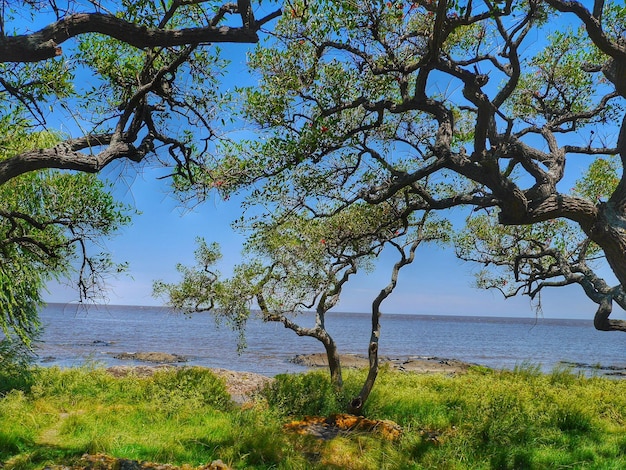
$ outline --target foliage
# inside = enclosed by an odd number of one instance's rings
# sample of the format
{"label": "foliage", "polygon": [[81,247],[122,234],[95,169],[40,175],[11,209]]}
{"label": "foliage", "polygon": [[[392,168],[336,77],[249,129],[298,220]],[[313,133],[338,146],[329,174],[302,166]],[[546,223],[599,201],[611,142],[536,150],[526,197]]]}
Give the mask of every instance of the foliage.
{"label": "foliage", "polygon": [[[117,160],[139,163],[149,157],[162,163],[179,182],[185,179],[193,185],[191,166],[212,158],[213,143],[220,133],[216,121],[225,125],[229,115],[221,107],[227,93],[217,85],[227,63],[213,44],[223,42],[256,43],[260,27],[281,13],[277,11],[256,19],[249,1],[225,5],[210,1],[164,3],[147,0],[84,7],[73,0],[35,3],[21,1],[19,9],[8,5],[0,12],[1,42],[0,66],[3,78],[0,86],[6,100],[1,117],[21,116],[24,125],[38,131],[53,128],[69,133],[52,151],[39,151],[34,168],[28,154],[20,151],[10,152],[11,171],[0,165],[0,182],[4,183],[19,174],[41,168],[59,168],[96,173]],[[243,27],[228,25],[231,15],[244,22]]]}
{"label": "foliage", "polygon": [[[219,115],[224,126],[221,104],[224,98],[217,85],[226,64],[219,56],[219,50],[199,43],[236,41],[255,42],[258,28],[277,13],[255,23],[248,2],[240,2],[246,28],[227,27],[225,17],[238,11],[238,7],[216,5],[211,2],[155,2],[147,0],[85,7],[71,0],[65,1],[4,3],[0,13],[0,91],[3,96],[0,115],[0,327],[4,335],[28,343],[38,328],[37,314],[47,282],[65,277],[77,269],[80,300],[105,295],[101,291],[103,276],[123,270],[125,266],[113,264],[108,253],[91,253],[98,242],[129,222],[129,208],[116,202],[109,193],[110,186],[93,175],[118,159],[137,163],[150,156],[178,177],[189,178],[189,161],[210,158],[216,134],[213,123]],[[64,174],[52,169],[73,170]]]}
{"label": "foliage", "polygon": [[32,365],[34,357],[32,351],[21,342],[5,339],[0,342],[0,396],[14,389],[28,390],[34,376]]}
{"label": "foliage", "polygon": [[[263,393],[266,399],[250,404],[246,409],[185,399],[203,394],[203,384],[216,380],[208,370],[193,370],[190,375],[175,371],[162,372],[161,378],[112,377],[102,370],[80,370],[38,369],[36,386],[29,391],[14,390],[0,399],[0,456],[6,469],[32,469],[54,464],[67,465],[87,452],[99,452],[126,459],[197,466],[219,458],[235,468],[457,468],[543,468],[574,467],[615,468],[625,463],[624,421],[624,381],[577,376],[561,369],[545,375],[529,365],[513,371],[494,371],[478,368],[454,377],[438,374],[419,374],[384,371],[366,407],[367,416],[396,421],[403,429],[401,440],[391,443],[373,435],[353,433],[326,441],[290,433],[282,429],[287,420],[308,412],[332,412],[338,404],[327,378],[317,373],[277,377],[277,382]],[[151,393],[155,384],[166,384],[178,410],[176,414],[161,409],[163,402]],[[347,388],[361,384],[365,370],[346,374]],[[308,395],[319,407],[307,407],[304,397]],[[289,410],[289,404],[300,405],[299,410]]]}
{"label": "foliage", "polygon": [[[416,249],[424,241],[446,241],[448,223],[425,214],[418,221],[407,207],[407,198],[379,205],[353,204],[349,208],[318,218],[311,206],[322,203],[313,195],[305,195],[310,205],[299,207],[283,204],[273,212],[247,221],[248,237],[245,248],[250,259],[235,267],[233,277],[223,279],[213,265],[222,257],[216,244],[209,245],[201,238],[196,253],[197,266],[193,267],[177,266],[183,278],[179,283],[170,284],[159,281],[154,282],[154,295],[165,297],[169,306],[189,314],[201,311],[211,311],[219,322],[223,319],[240,332],[238,348],[245,347],[245,325],[256,307],[263,321],[279,322],[300,336],[312,337],[321,342],[326,351],[330,376],[335,389],[342,390],[343,383],[340,357],[334,340],[326,328],[326,313],[337,305],[344,287],[353,275],[370,267],[370,263],[388,246],[396,249],[400,259],[393,268],[390,283],[381,289],[381,293],[372,299],[372,328],[368,351],[376,352],[379,332],[380,305],[393,291],[396,285],[399,270],[413,261]],[[360,407],[367,398],[376,377],[378,360],[373,355],[370,359],[371,374],[359,397]],[[300,326],[294,316],[307,310],[315,311],[315,325],[309,328]],[[298,181],[293,184],[297,192]]]}
{"label": "foliage", "polygon": [[286,417],[317,416],[325,416],[335,413],[339,413],[345,410],[349,397],[355,394],[356,390],[350,390],[346,389],[339,391],[331,384],[325,374],[317,372],[305,374],[284,374],[276,376],[275,381],[270,384],[263,390],[262,395],[267,401],[271,409]]}
{"label": "foliage", "polygon": [[154,375],[152,383],[147,392],[156,402],[160,402],[162,410],[175,414],[179,413],[179,409],[184,406],[191,407],[212,407],[218,409],[227,410],[231,402],[223,381],[199,368],[185,368],[172,372],[162,372]]}
{"label": "foliage", "polygon": [[359,269],[368,270],[374,258],[390,240],[400,244],[408,244],[417,239],[429,241],[443,239],[446,235],[446,223],[434,220],[427,222],[402,217],[402,208],[386,204],[375,206],[363,204],[321,219],[291,212],[287,217],[280,210],[264,219],[254,218],[250,223],[245,251],[249,260],[236,267],[232,277],[225,279],[215,267],[221,257],[218,246],[199,239],[196,253],[196,267],[177,266],[183,278],[179,283],[170,284],[157,281],[154,285],[155,295],[165,297],[171,307],[190,313],[214,309],[218,318],[225,318],[237,327],[243,327],[258,296],[262,296],[266,310],[261,312],[266,320],[272,320],[273,315],[295,314],[311,308],[325,312],[336,304],[344,282]]}
{"label": "foliage", "polygon": [[[522,293],[535,300],[537,308],[541,308],[540,295],[544,288],[557,287],[575,283],[581,285],[591,300],[599,304],[612,295],[615,301],[622,306],[623,300],[592,271],[603,258],[603,251],[586,236],[579,226],[565,220],[553,220],[526,226],[501,226],[493,210],[483,214],[473,216],[467,219],[465,228],[454,236],[457,255],[461,259],[478,263],[483,267],[476,273],[476,285],[480,288],[493,288],[502,292],[506,298]],[[580,197],[595,199],[601,203],[614,192],[619,180],[617,175],[621,165],[617,158],[595,159],[582,177],[575,182],[571,192]]]}
{"label": "foliage", "polygon": [[[223,157],[213,166],[198,169],[199,181],[206,177],[205,188],[216,176],[228,193],[241,191],[248,195],[246,203],[276,221],[293,213],[320,220],[365,204],[397,206],[402,199],[405,217],[427,210],[442,210],[464,207],[487,210],[502,226],[515,226],[516,235],[502,238],[503,244],[494,248],[504,253],[520,240],[532,238],[546,250],[565,243],[561,270],[579,270],[578,266],[564,267],[584,251],[583,258],[601,253],[621,284],[611,290],[588,263],[582,288],[593,301],[602,305],[596,314],[596,326],[602,329],[626,331],[626,323],[607,319],[614,302],[624,308],[626,275],[624,234],[618,223],[626,212],[626,184],[614,172],[613,154],[624,158],[623,100],[626,91],[622,85],[626,61],[623,51],[623,8],[612,2],[598,2],[593,12],[576,3],[559,0],[487,2],[363,2],[356,8],[353,2],[292,2],[265,45],[258,46],[249,63],[259,77],[259,84],[245,89],[244,114],[259,130],[253,139],[223,144]],[[550,261],[538,262],[539,277],[531,273],[535,252],[516,268],[518,277],[505,288],[508,295],[523,284],[529,294],[536,292],[534,282],[548,282]],[[571,175],[585,167],[570,162],[578,155],[589,156],[588,176],[571,191],[564,191]],[[567,234],[557,235],[567,226]]]}
{"label": "foliage", "polygon": [[[96,295],[101,277],[108,272],[120,272],[124,265],[114,265],[106,253],[90,255],[94,245],[103,237],[112,235],[120,227],[130,222],[129,207],[114,200],[110,193],[108,184],[89,174],[65,174],[50,170],[24,174],[0,186],[0,293],[0,326],[5,336],[29,344],[39,328],[37,311],[42,305],[41,295],[47,281],[70,275],[76,261],[81,298]],[[10,152],[23,151],[50,146],[59,141],[59,137],[50,133],[32,133],[14,123],[4,122],[6,126],[0,131],[7,143],[0,160],[7,158]]]}

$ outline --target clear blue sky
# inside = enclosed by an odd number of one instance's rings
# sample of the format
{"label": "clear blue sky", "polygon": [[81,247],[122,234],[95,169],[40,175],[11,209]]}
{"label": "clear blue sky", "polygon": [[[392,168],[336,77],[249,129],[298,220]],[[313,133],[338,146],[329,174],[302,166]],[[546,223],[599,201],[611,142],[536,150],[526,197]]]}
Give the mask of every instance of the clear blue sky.
{"label": "clear blue sky", "polygon": [[[175,263],[192,264],[196,237],[201,236],[221,244],[224,255],[221,271],[225,273],[240,260],[242,237],[231,229],[230,224],[240,213],[237,200],[223,201],[216,197],[192,211],[183,211],[167,193],[167,182],[155,180],[162,172],[155,170],[137,172],[127,164],[107,170],[105,175],[116,181],[116,196],[133,204],[142,214],[135,217],[131,226],[124,229],[114,238],[105,242],[104,248],[110,251],[118,262],[128,261],[130,265],[129,274],[108,280],[108,296],[110,304],[145,305],[159,305],[160,301],[151,296],[153,280],[160,279],[170,282],[178,281]],[[478,290],[472,287],[473,278],[471,272],[477,267],[457,261],[452,250],[426,246],[419,249],[416,261],[401,272],[398,288],[383,306],[383,312],[396,313],[463,315],[535,316],[528,297],[521,297],[505,301],[498,292]],[[337,309],[341,311],[369,311],[372,299],[389,280],[389,269],[393,260],[382,259],[377,270],[366,276],[355,277],[349,284]],[[543,297],[543,312],[545,318],[593,318],[596,306],[585,297],[579,287],[550,290]],[[225,44],[222,48],[232,61],[230,82],[241,84],[249,80],[246,72],[245,57],[247,46]],[[75,302],[79,295],[74,288],[52,282],[45,297],[48,302]]]}
{"label": "clear blue sky", "polygon": [[[108,303],[130,305],[161,305],[160,301],[151,296],[153,280],[161,279],[172,283],[179,279],[175,267],[176,263],[193,264],[194,239],[198,236],[221,243],[224,256],[220,270],[226,274],[240,259],[242,236],[231,229],[230,224],[240,213],[237,201],[211,200],[191,211],[182,209],[167,193],[167,183],[155,179],[161,173],[157,170],[145,171],[133,176],[134,170],[125,169],[120,176],[120,171],[109,171],[111,176],[118,176],[116,190],[118,197],[133,203],[143,214],[135,216],[132,225],[125,228],[114,238],[106,241],[104,247],[112,253],[116,262],[129,261],[130,267],[128,274],[108,280]],[[401,271],[398,288],[383,306],[383,311],[389,313],[512,316],[535,316],[527,297],[504,300],[498,292],[478,290],[472,287],[472,272],[477,266],[457,260],[452,250],[429,246],[421,246],[415,263]],[[367,312],[375,295],[388,282],[391,264],[393,259],[381,259],[375,272],[353,278],[346,290],[337,310]],[[576,287],[548,291],[543,298],[544,318],[592,318],[596,306]],[[50,285],[46,299],[50,302],[75,302],[79,296],[74,288],[54,283]]]}

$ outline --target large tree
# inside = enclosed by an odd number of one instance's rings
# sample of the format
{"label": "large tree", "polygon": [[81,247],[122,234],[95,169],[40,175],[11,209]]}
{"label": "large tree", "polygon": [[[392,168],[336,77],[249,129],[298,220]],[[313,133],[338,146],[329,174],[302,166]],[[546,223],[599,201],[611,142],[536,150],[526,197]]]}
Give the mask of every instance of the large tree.
{"label": "large tree", "polygon": [[[623,108],[626,78],[626,9],[615,2],[594,1],[592,10],[578,2],[563,0],[512,0],[459,2],[444,0],[364,2],[320,1],[292,2],[274,32],[271,46],[258,48],[250,63],[260,76],[260,86],[248,91],[247,116],[258,124],[264,138],[233,148],[219,168],[229,186],[267,180],[269,190],[282,175],[315,165],[326,165],[335,182],[354,181],[341,199],[345,207],[362,202],[378,205],[402,192],[419,196],[431,209],[442,210],[462,206],[496,210],[498,222],[506,226],[532,225],[560,219],[574,223],[599,249],[619,282],[596,315],[596,327],[606,330],[625,329],[622,321],[607,319],[615,299],[621,305],[626,281],[626,179],[623,175],[606,200],[570,191],[572,178],[596,158],[613,155],[626,159],[626,122]],[[448,183],[444,191],[431,189],[434,182]],[[590,295],[598,283],[588,283]]]}
{"label": "large tree", "polygon": [[[115,161],[138,163],[151,157],[171,169],[168,173],[187,178],[190,163],[208,158],[218,132],[213,122],[229,120],[222,112],[219,79],[226,65],[214,43],[254,43],[263,24],[279,14],[279,10],[257,20],[251,2],[223,3],[202,0],[97,2],[63,1],[36,2],[27,1],[3,2],[0,11],[0,143],[0,325],[6,334],[27,341],[33,334],[45,282],[78,269],[81,298],[92,295],[102,270],[113,267],[106,255],[91,255],[90,244],[100,236],[106,236],[127,220],[125,209],[107,196],[107,186],[88,173],[97,173]],[[72,264],[76,254],[80,254],[78,265]]]}

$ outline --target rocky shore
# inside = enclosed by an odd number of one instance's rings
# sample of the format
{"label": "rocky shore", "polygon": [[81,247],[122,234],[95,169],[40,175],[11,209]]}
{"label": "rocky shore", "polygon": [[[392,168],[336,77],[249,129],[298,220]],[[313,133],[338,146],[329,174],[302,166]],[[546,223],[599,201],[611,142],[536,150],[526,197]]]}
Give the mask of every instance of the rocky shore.
{"label": "rocky shore", "polygon": [[[134,365],[114,366],[107,368],[108,373],[116,377],[123,377],[131,374],[138,377],[152,376],[156,371],[180,366],[175,364],[185,363],[185,358],[174,354],[158,352],[140,352],[136,353],[124,353],[116,355],[118,359],[147,362],[151,365]],[[396,358],[382,357],[379,362],[382,367],[388,367],[395,370],[418,373],[439,373],[456,374],[465,372],[471,365],[454,359],[446,359],[434,357],[418,357]],[[239,403],[245,402],[257,391],[275,379],[257,373],[236,371],[219,368],[208,368],[214,373],[225,380],[226,388],[233,400]],[[291,359],[292,362],[309,368],[324,368],[329,366],[325,353],[298,355]],[[340,355],[343,368],[368,368],[368,360],[365,356],[349,354]]]}
{"label": "rocky shore", "polygon": [[161,352],[135,352],[131,353],[125,352],[112,355],[115,359],[124,360],[131,360],[163,364],[182,363],[187,362],[187,358],[180,355]]}
{"label": "rocky shore", "polygon": [[[385,366],[395,370],[419,373],[463,373],[472,365],[458,360],[433,357],[416,357],[398,358],[380,357],[379,362],[380,366]],[[328,367],[328,360],[325,354],[320,353],[318,354],[310,354],[298,355],[293,358],[292,362],[306,367],[315,368]],[[341,360],[341,364],[343,368],[367,368],[369,364],[368,358],[361,355],[346,354],[340,356]]]}

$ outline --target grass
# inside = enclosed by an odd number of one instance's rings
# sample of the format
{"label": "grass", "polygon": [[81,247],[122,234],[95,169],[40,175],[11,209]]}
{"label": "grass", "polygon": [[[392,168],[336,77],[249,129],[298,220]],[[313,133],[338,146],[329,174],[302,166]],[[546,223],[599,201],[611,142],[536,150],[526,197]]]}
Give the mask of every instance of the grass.
{"label": "grass", "polygon": [[232,405],[223,383],[206,369],[183,369],[159,372],[150,378],[113,378],[101,369],[79,369],[35,368],[19,387],[0,394],[0,467],[4,470],[36,470],[52,464],[70,464],[85,453],[105,453],[114,457],[195,466],[220,459],[235,468],[282,469],[527,469],[586,468],[609,469],[626,468],[626,381],[577,376],[563,369],[544,375],[530,365],[511,371],[494,371],[477,368],[462,376],[424,375],[383,371],[364,411],[371,418],[394,420],[404,431],[400,441],[387,441],[373,434],[356,433],[326,441],[283,431],[284,423],[306,415],[339,413],[365,377],[363,372],[347,373],[345,394],[336,394],[323,373],[280,376],[250,408]]}

